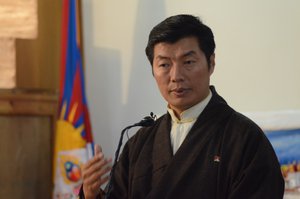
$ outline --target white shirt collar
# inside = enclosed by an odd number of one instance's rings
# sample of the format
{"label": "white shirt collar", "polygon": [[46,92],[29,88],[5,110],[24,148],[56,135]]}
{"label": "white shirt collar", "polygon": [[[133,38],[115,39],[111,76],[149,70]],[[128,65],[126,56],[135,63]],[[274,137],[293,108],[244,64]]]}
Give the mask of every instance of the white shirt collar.
{"label": "white shirt collar", "polygon": [[212,94],[210,90],[209,89],[209,93],[207,97],[203,100],[197,104],[184,111],[180,114],[180,120],[177,118],[174,112],[171,108],[168,107],[167,109],[169,113],[171,116],[173,122],[179,123],[183,123],[195,121],[202,112],[209,102],[212,96]]}

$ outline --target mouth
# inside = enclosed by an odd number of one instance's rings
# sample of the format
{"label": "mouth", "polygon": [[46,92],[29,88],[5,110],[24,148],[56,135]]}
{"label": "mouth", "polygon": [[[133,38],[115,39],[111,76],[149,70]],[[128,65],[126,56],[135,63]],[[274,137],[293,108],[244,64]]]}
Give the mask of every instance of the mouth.
{"label": "mouth", "polygon": [[171,94],[172,92],[175,96],[180,97],[184,96],[190,89],[184,88],[173,88],[175,89],[171,89]]}

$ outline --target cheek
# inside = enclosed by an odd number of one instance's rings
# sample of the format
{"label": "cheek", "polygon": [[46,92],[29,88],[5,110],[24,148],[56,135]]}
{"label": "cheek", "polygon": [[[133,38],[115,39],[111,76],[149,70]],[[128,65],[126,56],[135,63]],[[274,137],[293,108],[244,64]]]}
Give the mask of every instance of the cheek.
{"label": "cheek", "polygon": [[167,75],[163,73],[164,72],[157,69],[154,69],[153,72],[154,77],[158,85],[163,84],[167,77]]}
{"label": "cheek", "polygon": [[156,80],[157,85],[160,89],[163,88],[165,83],[164,83],[163,79],[159,78],[155,78]]}
{"label": "cheek", "polygon": [[194,73],[192,79],[191,77],[192,83],[192,84],[199,88],[204,87],[206,87],[207,84],[209,84],[209,77],[210,75],[206,72],[202,72],[198,73]]}
{"label": "cheek", "polygon": [[164,78],[160,76],[155,76],[155,79],[158,87],[162,95],[166,94],[168,91],[168,81]]}

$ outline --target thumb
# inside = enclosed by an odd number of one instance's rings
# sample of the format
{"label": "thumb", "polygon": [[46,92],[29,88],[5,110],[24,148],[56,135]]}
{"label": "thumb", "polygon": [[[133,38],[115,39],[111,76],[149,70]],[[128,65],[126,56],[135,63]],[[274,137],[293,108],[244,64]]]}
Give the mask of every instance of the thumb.
{"label": "thumb", "polygon": [[95,144],[94,147],[95,155],[100,154],[98,153],[102,152],[102,149],[100,145],[99,144]]}

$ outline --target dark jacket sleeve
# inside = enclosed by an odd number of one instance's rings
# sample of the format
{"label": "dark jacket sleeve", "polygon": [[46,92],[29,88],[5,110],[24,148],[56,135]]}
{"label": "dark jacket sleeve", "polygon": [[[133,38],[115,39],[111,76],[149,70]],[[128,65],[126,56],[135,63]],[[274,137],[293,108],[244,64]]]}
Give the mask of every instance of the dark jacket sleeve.
{"label": "dark jacket sleeve", "polygon": [[112,185],[109,197],[109,199],[123,199],[128,198],[128,172],[129,168],[128,153],[128,144],[126,143],[123,149],[122,153],[118,162],[116,165],[114,172],[114,174],[111,179],[112,181]]}
{"label": "dark jacket sleeve", "polygon": [[145,127],[140,129],[139,129],[137,133],[126,142],[123,149],[120,157],[116,165],[114,173],[112,176],[112,188],[110,194],[109,199],[122,199],[133,198],[132,191],[133,174],[136,168],[136,161],[138,158],[141,151],[147,140],[149,135],[146,131],[150,129],[150,127]]}
{"label": "dark jacket sleeve", "polygon": [[230,159],[233,161],[229,163],[235,171],[233,171],[232,180],[230,184],[229,199],[261,199],[265,198],[282,199],[284,192],[284,182],[277,157],[270,142],[260,128],[253,123],[250,123],[244,135],[242,135],[239,141],[240,147],[231,150],[233,157],[238,157],[235,159]]}

